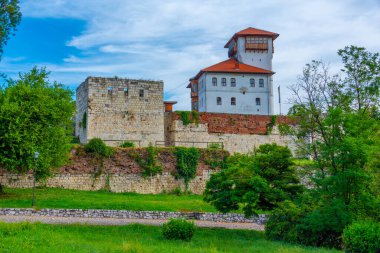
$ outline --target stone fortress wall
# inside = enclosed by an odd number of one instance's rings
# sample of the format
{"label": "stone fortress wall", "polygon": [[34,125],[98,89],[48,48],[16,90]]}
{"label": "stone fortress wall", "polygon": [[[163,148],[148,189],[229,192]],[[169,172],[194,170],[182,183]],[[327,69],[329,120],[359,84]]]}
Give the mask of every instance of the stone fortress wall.
{"label": "stone fortress wall", "polygon": [[[79,174],[69,174],[59,173],[48,179],[44,182],[37,183],[37,186],[43,186],[55,188],[59,188],[79,190],[94,191],[104,189],[110,190],[112,192],[134,192],[142,194],[159,194],[165,192],[170,192],[178,188],[185,192],[185,184],[183,180],[176,179],[171,173],[163,172],[162,174],[151,177],[144,178],[141,174],[103,174],[97,177],[92,174],[87,173]],[[10,188],[33,188],[33,175],[31,174],[22,175],[14,174],[0,174],[0,184]],[[195,194],[202,194],[205,188],[206,183],[213,171],[211,170],[204,170],[201,175],[196,176],[189,184],[189,190]]]}
{"label": "stone fortress wall", "polygon": [[[174,112],[165,112],[165,131],[166,141],[169,145],[178,146],[187,146],[206,147],[212,143],[217,143],[223,146],[224,149],[232,154],[235,153],[247,153],[252,152],[254,148],[267,143],[276,143],[279,145],[287,146],[293,151],[295,151],[295,146],[290,136],[284,136],[280,134],[276,125],[274,125],[272,130],[267,130],[272,121],[272,116],[258,115],[227,114],[219,113],[199,113],[199,122],[184,125],[178,114]],[[281,116],[275,118],[277,124],[286,123],[293,124],[292,120],[287,117]]]}
{"label": "stone fortress wall", "polygon": [[[146,147],[150,144],[157,146],[190,146],[205,148],[212,143],[222,144],[224,149],[232,154],[236,152],[243,153],[253,152],[253,148],[266,143],[275,143],[288,146],[293,152],[296,148],[290,137],[280,135],[276,126],[273,127],[272,131],[268,131],[268,127],[273,121],[274,116],[213,113],[199,113],[199,118],[196,122],[186,125],[182,121],[181,116],[176,112],[164,112],[163,93],[163,82],[112,78],[105,78],[89,77],[77,88],[77,98],[76,133],[82,144],[95,137],[103,139],[108,145],[116,146],[124,140],[134,141],[142,147]],[[185,186],[183,180],[179,180],[174,177],[172,171],[165,170],[161,175],[145,178],[138,171],[138,164],[130,163],[126,165],[118,161],[110,167],[110,172],[96,177],[90,170],[92,165],[81,161],[73,164],[80,165],[81,169],[68,170],[62,169],[46,181],[39,184],[49,187],[55,187],[82,190],[91,190],[108,189],[114,192],[131,192],[156,194],[171,191],[178,187],[184,190]],[[33,184],[33,178],[31,174],[23,175],[0,173],[0,182],[3,186],[18,188],[30,188]],[[197,194],[202,194],[205,188],[206,182],[214,171],[204,166],[203,169],[198,168],[198,176],[189,183],[189,190]],[[276,122],[294,124],[288,117],[280,116],[276,118]],[[175,167],[175,161],[169,159],[164,166]],[[111,170],[114,166],[118,170]],[[120,159],[127,157],[121,155]],[[128,173],[122,173],[127,169]]]}
{"label": "stone fortress wall", "polygon": [[[128,140],[134,142],[139,146],[145,147],[151,144],[155,146],[184,146],[207,147],[210,143],[215,142],[222,144],[224,149],[232,153],[236,152],[243,153],[251,152],[253,148],[265,143],[277,143],[281,145],[286,145],[293,149],[294,145],[289,137],[280,135],[275,126],[269,134],[266,127],[272,122],[272,116],[258,115],[211,113],[199,113],[199,123],[195,124],[184,125],[176,112],[164,112],[163,89],[163,81],[153,81],[112,78],[88,77],[77,89],[76,135],[80,138],[80,143],[85,143],[89,140],[96,137],[103,139],[108,145],[117,146],[123,141]],[[277,117],[277,123],[290,123],[287,117]]]}
{"label": "stone fortress wall", "polygon": [[76,134],[80,139],[80,143],[85,143],[89,140],[96,137],[103,139],[109,145],[117,145],[123,140],[129,140],[134,141],[143,146],[147,146],[157,140],[163,140],[164,136],[163,81],[134,80],[117,78],[88,77],[77,89],[77,97]]}

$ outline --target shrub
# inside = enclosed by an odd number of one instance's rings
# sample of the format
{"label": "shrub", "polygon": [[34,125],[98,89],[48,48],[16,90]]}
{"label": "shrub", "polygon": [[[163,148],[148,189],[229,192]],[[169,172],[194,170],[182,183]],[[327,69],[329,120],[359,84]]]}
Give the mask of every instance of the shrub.
{"label": "shrub", "polygon": [[196,177],[198,163],[199,157],[199,151],[197,148],[193,148],[177,147],[175,151],[176,156],[177,160],[177,165],[178,175],[179,177],[184,179],[186,188],[186,192],[188,189],[188,185],[190,180]]}
{"label": "shrub", "polygon": [[368,222],[358,222],[354,223],[345,229],[343,235],[343,240],[344,246],[347,252],[363,253],[366,252],[372,253],[376,253],[380,252],[380,223],[372,222],[366,221]]}
{"label": "shrub", "polygon": [[111,147],[106,146],[106,144],[99,138],[93,138],[86,144],[84,148],[87,153],[93,153],[98,155],[102,157],[108,157],[113,155],[114,151]]}
{"label": "shrub", "polygon": [[190,222],[183,219],[170,219],[170,221],[163,224],[162,231],[163,235],[165,238],[170,240],[175,239],[181,240],[190,241],[195,231],[195,226],[194,222]]}
{"label": "shrub", "polygon": [[220,149],[221,147],[220,143],[212,143],[208,145],[208,148],[211,149]]}
{"label": "shrub", "polygon": [[154,176],[162,172],[162,166],[158,164],[157,160],[158,154],[158,149],[150,145],[147,149],[147,156],[145,159],[143,158],[138,157],[137,161],[139,164],[143,169],[144,170],[142,174],[145,177],[150,176]]}
{"label": "shrub", "polygon": [[173,189],[173,190],[169,193],[177,196],[181,196],[183,193],[180,187],[177,187]]}
{"label": "shrub", "polygon": [[338,200],[333,200],[320,206],[315,204],[312,197],[304,197],[304,199],[299,201],[300,203],[297,204],[290,201],[286,201],[280,204],[279,207],[273,210],[266,225],[266,235],[268,239],[276,240],[280,240],[293,243],[299,243],[305,245],[321,247],[328,247],[341,248],[342,244],[341,237],[343,229],[351,222],[351,213],[350,213],[347,205]]}
{"label": "shrub", "polygon": [[129,141],[125,141],[119,146],[123,148],[135,147],[135,144],[133,142]]}
{"label": "shrub", "polygon": [[268,239],[274,240],[278,240],[296,243],[298,241],[297,236],[298,238],[296,226],[300,221],[301,216],[302,218],[302,210],[297,205],[290,201],[285,201],[279,205],[279,207],[273,210],[266,224],[265,234]]}

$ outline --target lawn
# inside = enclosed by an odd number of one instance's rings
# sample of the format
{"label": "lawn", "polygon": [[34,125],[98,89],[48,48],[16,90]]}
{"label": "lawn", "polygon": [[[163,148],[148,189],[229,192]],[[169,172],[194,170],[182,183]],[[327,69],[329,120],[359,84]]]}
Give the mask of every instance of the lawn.
{"label": "lawn", "polygon": [[134,224],[127,226],[110,226],[60,225],[33,224],[27,223],[10,224],[0,223],[0,251],[16,253],[19,252],[77,252],[132,252],[136,253],[145,252],[158,252],[162,253],[179,252],[184,253],[205,252],[257,252],[268,253],[272,252],[283,253],[297,253],[306,252],[321,253],[340,252],[338,251],[315,248],[310,248],[276,242],[265,241],[263,232],[238,230],[214,229],[198,228],[192,241],[188,242],[166,240],[161,236],[161,227],[146,226]]}
{"label": "lawn", "polygon": [[[160,194],[156,195],[150,194],[122,193],[112,193],[104,191],[87,191],[71,190],[55,188],[44,188],[40,189],[36,189],[36,208],[54,208],[77,209],[103,209],[126,210],[139,210],[162,211],[187,211],[210,212],[216,212],[215,208],[202,200],[202,196],[196,195],[183,195],[179,196],[170,194]],[[5,189],[5,194],[0,196],[0,208],[10,207],[17,208],[27,208],[31,207],[32,189]]]}

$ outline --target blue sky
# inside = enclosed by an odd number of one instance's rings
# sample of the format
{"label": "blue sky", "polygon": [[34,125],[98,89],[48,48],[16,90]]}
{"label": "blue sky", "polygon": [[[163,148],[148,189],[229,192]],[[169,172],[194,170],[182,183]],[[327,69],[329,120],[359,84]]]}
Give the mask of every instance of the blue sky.
{"label": "blue sky", "polygon": [[[160,80],[165,82],[165,98],[179,101],[175,108],[181,110],[190,109],[190,97],[186,87],[189,78],[197,73],[200,69],[226,59],[227,51],[222,47],[234,33],[250,26],[279,33],[280,37],[275,42],[275,52],[273,60],[275,95],[279,84],[282,88],[283,102],[291,96],[286,87],[295,82],[304,65],[314,59],[321,59],[330,63],[332,72],[338,72],[341,64],[336,54],[337,50],[351,44],[365,47],[374,52],[380,52],[380,0],[316,0],[312,1],[296,0],[255,0],[242,0],[238,1],[222,0],[163,1],[157,0],[136,1],[118,0],[75,0],[51,0],[47,1],[21,0],[22,22],[16,34],[4,49],[3,59],[0,63],[0,72],[4,72],[11,77],[16,77],[18,72],[28,71],[34,66],[46,67],[51,73],[51,79],[69,86],[74,89],[88,76],[114,76]],[[283,111],[290,105],[284,104]]]}

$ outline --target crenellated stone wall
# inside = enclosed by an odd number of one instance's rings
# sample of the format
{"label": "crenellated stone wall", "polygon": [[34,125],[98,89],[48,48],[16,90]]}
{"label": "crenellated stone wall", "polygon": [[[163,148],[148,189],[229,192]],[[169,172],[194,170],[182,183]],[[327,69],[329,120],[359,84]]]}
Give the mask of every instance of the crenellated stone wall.
{"label": "crenellated stone wall", "polygon": [[[76,135],[79,136],[81,143],[85,143],[89,140],[96,137],[103,139],[109,145],[115,146],[120,144],[124,140],[128,140],[135,141],[137,145],[143,146],[147,146],[151,143],[154,145],[156,141],[160,141],[164,140],[164,116],[163,93],[163,82],[159,81],[137,80],[116,78],[88,77],[77,89],[77,96]],[[84,127],[83,118],[84,113],[88,114],[86,127]]]}

